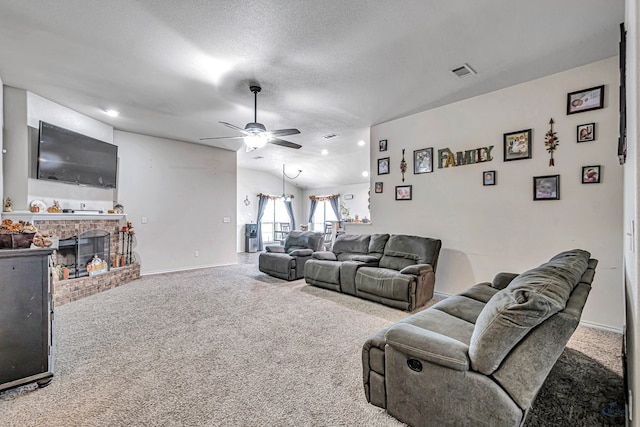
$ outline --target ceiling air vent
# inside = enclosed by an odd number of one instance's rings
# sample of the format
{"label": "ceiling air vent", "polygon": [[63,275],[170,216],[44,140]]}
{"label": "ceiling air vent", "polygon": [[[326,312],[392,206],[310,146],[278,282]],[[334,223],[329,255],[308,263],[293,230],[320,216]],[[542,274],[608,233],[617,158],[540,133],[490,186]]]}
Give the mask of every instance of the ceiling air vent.
{"label": "ceiling air vent", "polygon": [[332,133],[322,136],[323,139],[328,140],[333,139],[338,137],[339,135],[335,133]]}
{"label": "ceiling air vent", "polygon": [[257,156],[253,157],[254,160],[258,160],[263,158],[263,156]]}
{"label": "ceiling air vent", "polygon": [[464,78],[473,75],[478,74],[467,64],[463,64],[463,65],[452,69],[451,71],[459,78]]}

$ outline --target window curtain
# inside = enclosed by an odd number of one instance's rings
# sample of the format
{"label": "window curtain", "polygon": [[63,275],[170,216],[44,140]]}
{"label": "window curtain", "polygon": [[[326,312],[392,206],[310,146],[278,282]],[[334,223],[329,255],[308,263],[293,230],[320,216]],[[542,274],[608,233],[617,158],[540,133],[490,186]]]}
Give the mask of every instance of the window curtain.
{"label": "window curtain", "polygon": [[295,220],[293,211],[292,206],[292,202],[293,201],[289,200],[288,201],[284,201],[285,207],[289,217],[290,218],[291,226],[290,230],[295,230],[296,228]]}
{"label": "window curtain", "polygon": [[333,210],[338,221],[342,220],[340,208],[339,203],[340,205],[340,201],[338,197],[334,197],[330,199],[329,198],[330,204]]}
{"label": "window curtain", "polygon": [[258,205],[258,209],[256,221],[257,222],[258,244],[258,251],[263,251],[263,241],[261,229],[261,222],[269,197],[261,194],[257,196],[259,197]]}
{"label": "window curtain", "polygon": [[311,198],[309,215],[308,222],[312,224],[313,223],[313,219],[317,205],[317,200],[314,199],[316,198]]}

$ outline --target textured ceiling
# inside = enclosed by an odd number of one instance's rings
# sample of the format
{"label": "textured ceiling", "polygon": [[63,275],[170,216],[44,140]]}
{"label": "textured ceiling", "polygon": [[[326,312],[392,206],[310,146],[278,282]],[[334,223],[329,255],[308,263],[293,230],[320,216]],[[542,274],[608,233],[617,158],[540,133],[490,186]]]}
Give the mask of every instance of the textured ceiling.
{"label": "textured ceiling", "polygon": [[[108,0],[0,0],[0,75],[5,85],[25,89],[123,130],[196,143],[203,137],[239,135],[217,122],[224,121],[242,127],[253,120],[253,97],[248,84],[259,83],[263,89],[258,98],[258,120],[269,129],[298,128],[302,134],[282,138],[303,145],[300,151],[271,145],[247,154],[238,140],[213,141],[208,144],[238,152],[238,166],[281,174],[283,162],[289,170],[304,170],[294,184],[314,188],[369,181],[360,174],[369,168],[369,126],[616,55],[620,24],[624,17],[624,0],[501,0],[465,1],[405,0],[390,1],[362,0],[273,1],[245,0]],[[479,74],[458,80],[449,70],[468,62]],[[114,108],[122,112],[118,118],[106,117],[103,108]],[[341,135],[329,142],[321,138],[330,132]],[[357,145],[359,139],[368,142],[363,148]]]}

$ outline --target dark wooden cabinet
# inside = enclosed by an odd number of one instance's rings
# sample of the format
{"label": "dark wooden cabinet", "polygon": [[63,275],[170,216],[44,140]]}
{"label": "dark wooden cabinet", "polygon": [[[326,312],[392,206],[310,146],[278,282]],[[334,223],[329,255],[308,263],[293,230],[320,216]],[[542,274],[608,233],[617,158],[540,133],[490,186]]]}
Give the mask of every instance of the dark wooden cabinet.
{"label": "dark wooden cabinet", "polygon": [[53,376],[53,305],[51,291],[49,260],[52,250],[48,249],[19,249],[15,250],[0,250],[0,390],[36,381],[41,386],[48,384]]}

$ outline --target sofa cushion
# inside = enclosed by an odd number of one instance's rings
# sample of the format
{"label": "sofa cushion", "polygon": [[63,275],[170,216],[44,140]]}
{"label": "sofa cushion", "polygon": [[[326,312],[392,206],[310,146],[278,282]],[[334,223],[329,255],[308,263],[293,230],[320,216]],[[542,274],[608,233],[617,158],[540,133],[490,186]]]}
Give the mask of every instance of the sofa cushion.
{"label": "sofa cushion", "polygon": [[483,282],[475,285],[459,294],[460,295],[479,301],[483,303],[487,303],[499,290],[493,287],[491,283],[487,282]]}
{"label": "sofa cushion", "polygon": [[440,248],[440,240],[417,236],[401,235],[391,235],[385,247],[383,255],[380,261],[380,267],[387,268],[399,271],[410,265],[417,264],[431,264],[435,272],[437,259]]}
{"label": "sofa cushion", "polygon": [[261,270],[283,274],[288,274],[296,265],[296,258],[292,257],[288,254],[284,253],[269,253],[265,252],[260,254],[259,261],[259,266]]}
{"label": "sofa cushion", "polygon": [[519,275],[505,288],[496,293],[486,305],[478,317],[470,344],[469,353],[473,369],[487,375],[492,374],[500,365],[505,357],[518,342],[532,329],[554,314],[563,309],[572,291],[589,265],[590,254],[582,249],[560,253],[547,263]]}
{"label": "sofa cushion", "polygon": [[385,246],[389,239],[390,235],[388,234],[372,234],[371,237],[368,250],[369,253],[376,256],[381,257],[384,252]]}
{"label": "sofa cushion", "polygon": [[342,253],[350,253],[367,254],[370,241],[370,235],[343,234],[339,236],[333,244],[332,251],[338,256]]}
{"label": "sofa cushion", "polygon": [[284,243],[285,252],[288,252],[293,249],[299,249],[308,248],[316,251],[320,250],[324,241],[324,234],[316,232],[309,232],[293,230],[287,236]]}
{"label": "sofa cushion", "polygon": [[315,284],[324,283],[336,285],[340,285],[340,269],[341,263],[327,260],[312,260],[305,263],[304,270],[305,279],[309,282]]}
{"label": "sofa cushion", "polygon": [[485,303],[460,295],[455,295],[438,302],[430,308],[434,310],[439,310],[452,316],[474,324],[485,305]]}
{"label": "sofa cushion", "polygon": [[448,337],[462,342],[468,345],[472,335],[474,327],[473,323],[468,322],[460,318],[439,310],[434,310],[430,308],[400,320],[398,323],[407,323],[437,333],[444,335]]}
{"label": "sofa cushion", "polygon": [[364,293],[394,300],[408,302],[410,297],[410,290],[409,283],[415,280],[415,276],[401,274],[397,271],[384,268],[372,267],[360,267],[356,275],[356,288],[358,293]]}

